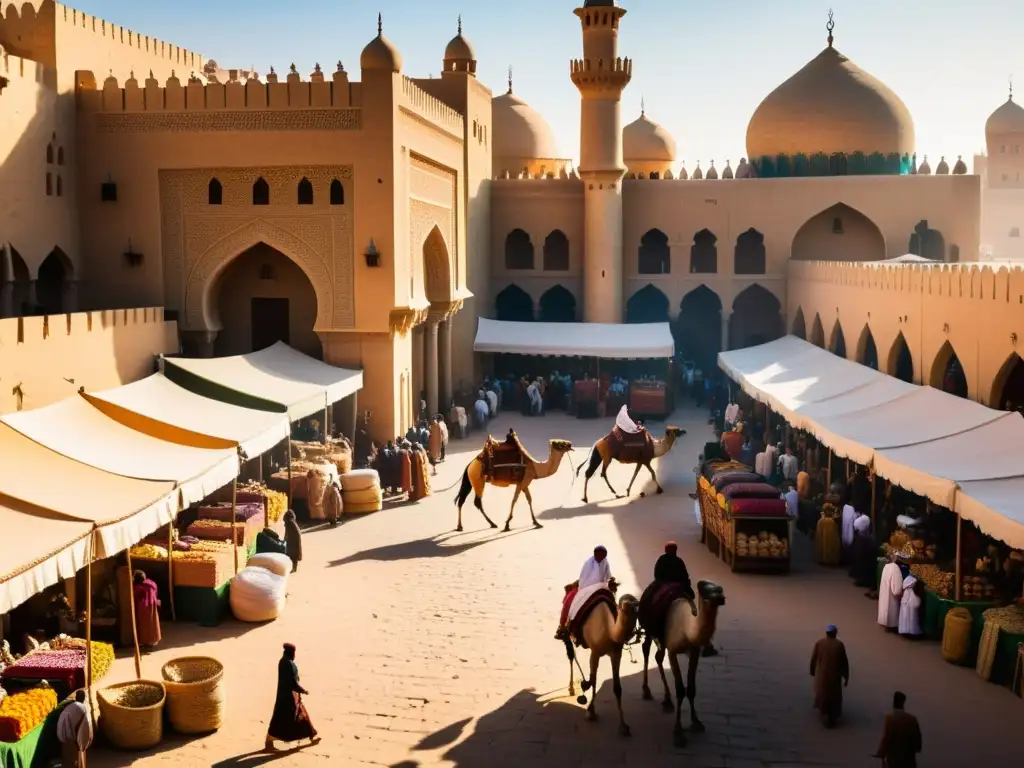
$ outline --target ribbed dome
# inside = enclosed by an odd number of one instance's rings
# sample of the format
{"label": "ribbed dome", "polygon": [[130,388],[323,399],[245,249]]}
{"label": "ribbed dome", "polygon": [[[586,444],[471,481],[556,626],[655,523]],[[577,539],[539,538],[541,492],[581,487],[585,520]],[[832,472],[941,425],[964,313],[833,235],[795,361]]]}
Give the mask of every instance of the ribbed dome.
{"label": "ribbed dome", "polygon": [[401,72],[402,58],[396,47],[382,34],[382,21],[379,13],[378,18],[378,34],[363,50],[360,57],[360,66],[362,71],[380,71]]}
{"label": "ribbed dome", "polygon": [[472,46],[464,36],[463,37],[461,15],[458,20],[458,28],[457,35],[450,41],[446,47],[444,57],[444,61],[472,61],[476,59],[475,52]]}
{"label": "ribbed dome", "polygon": [[676,144],[670,133],[663,127],[650,119],[642,112],[641,116],[636,120],[623,128],[623,158],[627,165],[631,162],[643,161],[670,162],[675,161],[676,151]]}
{"label": "ribbed dome", "polygon": [[496,162],[501,159],[529,160],[534,159],[555,159],[559,157],[554,137],[551,129],[543,117],[513,93],[510,88],[507,93],[492,99],[492,127],[493,131],[492,156]]}
{"label": "ribbed dome", "polygon": [[986,123],[985,129],[986,135],[1015,134],[1024,134],[1024,109],[1015,102],[1011,97],[991,114]]}
{"label": "ribbed dome", "polygon": [[750,157],[823,153],[906,154],[914,151],[915,135],[912,117],[900,98],[881,81],[863,70],[830,46],[767,96],[752,116],[747,131],[747,149]]}

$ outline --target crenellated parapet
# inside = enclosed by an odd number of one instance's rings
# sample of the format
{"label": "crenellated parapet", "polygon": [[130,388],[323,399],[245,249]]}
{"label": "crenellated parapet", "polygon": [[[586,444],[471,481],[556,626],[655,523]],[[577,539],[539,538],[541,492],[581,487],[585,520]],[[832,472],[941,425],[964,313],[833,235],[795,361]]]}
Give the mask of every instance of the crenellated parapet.
{"label": "crenellated parapet", "polygon": [[55,70],[36,61],[9,54],[0,45],[0,94],[2,94],[5,88],[13,87],[20,83],[25,83],[30,85],[34,88],[41,86],[55,88]]}
{"label": "crenellated parapet", "polygon": [[400,107],[409,113],[440,128],[461,141],[465,134],[465,119],[463,115],[437,98],[431,95],[421,88],[410,78],[403,75],[401,81]]}
{"label": "crenellated parapet", "polygon": [[629,83],[632,76],[632,59],[617,57],[613,59],[574,59],[570,61],[570,78],[579,90],[605,90],[622,91]]}

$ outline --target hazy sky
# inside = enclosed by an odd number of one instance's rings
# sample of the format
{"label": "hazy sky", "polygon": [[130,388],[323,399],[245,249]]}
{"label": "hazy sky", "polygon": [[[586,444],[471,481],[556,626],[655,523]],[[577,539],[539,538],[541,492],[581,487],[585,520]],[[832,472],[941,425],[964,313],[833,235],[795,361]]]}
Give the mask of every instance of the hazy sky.
{"label": "hazy sky", "polygon": [[[438,76],[445,45],[456,32],[456,17],[462,13],[464,33],[476,48],[479,79],[498,95],[506,90],[507,68],[513,65],[515,92],[549,120],[564,156],[578,158],[580,96],[568,78],[569,60],[582,54],[580,23],[571,11],[583,0],[531,0],[471,2],[464,0],[331,0],[173,0],[86,0],[80,3],[70,3],[100,17],[215,58],[224,69],[254,66],[263,74],[272,66],[284,73],[292,62],[305,74],[318,62],[329,72],[340,58],[357,79],[359,51],[376,33],[377,11],[383,14],[384,32],[403,54],[405,74],[415,77]],[[744,155],[747,120],[764,96],[826,47],[828,0],[723,0],[703,2],[676,0],[621,0],[628,11],[620,30],[620,54],[634,59],[633,80],[623,96],[623,123],[638,117],[643,95],[648,115],[673,132],[688,169],[713,159],[719,167]],[[915,120],[918,155],[928,154],[933,167],[941,154],[951,161],[984,149],[984,121],[1007,97],[1009,76],[1017,75],[1019,101],[1024,104],[1024,48],[1018,41],[1024,22],[1024,1],[1012,0],[830,0],[836,19],[835,47],[892,88],[904,100]]]}

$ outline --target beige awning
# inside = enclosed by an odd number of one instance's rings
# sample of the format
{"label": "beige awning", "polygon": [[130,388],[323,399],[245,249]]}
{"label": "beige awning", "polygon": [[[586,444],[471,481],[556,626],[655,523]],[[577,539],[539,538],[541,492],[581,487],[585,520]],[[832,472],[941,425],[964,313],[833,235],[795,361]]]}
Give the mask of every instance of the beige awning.
{"label": "beige awning", "polygon": [[[165,370],[170,378],[201,394],[219,399],[229,399],[232,393],[282,407],[292,422],[324,411],[326,407],[355,393],[363,386],[363,371],[335,367],[301,353],[281,341],[263,350],[243,355],[215,358],[164,358]],[[172,374],[173,367],[186,372],[199,381],[182,379]]]}
{"label": "beige awning", "polygon": [[87,564],[89,539],[93,529],[93,523],[69,518],[16,500],[0,496],[0,596],[0,614],[6,613],[34,595],[64,579],[73,578],[78,571]]}
{"label": "beige awning", "polygon": [[[187,506],[208,496],[237,477],[239,466],[237,450],[232,448],[212,449],[195,448],[158,439],[132,429],[106,416],[79,395],[39,409],[8,414],[1,421],[25,436],[61,455],[120,477],[151,481],[170,481],[181,491],[182,505]],[[95,497],[92,502],[102,504],[102,497]]]}
{"label": "beige awning", "polygon": [[172,382],[160,372],[139,381],[116,388],[94,393],[83,393],[83,397],[107,416],[133,429],[162,440],[202,448],[221,448],[237,446],[248,459],[261,455],[288,437],[290,426],[285,414],[247,408],[202,396]]}

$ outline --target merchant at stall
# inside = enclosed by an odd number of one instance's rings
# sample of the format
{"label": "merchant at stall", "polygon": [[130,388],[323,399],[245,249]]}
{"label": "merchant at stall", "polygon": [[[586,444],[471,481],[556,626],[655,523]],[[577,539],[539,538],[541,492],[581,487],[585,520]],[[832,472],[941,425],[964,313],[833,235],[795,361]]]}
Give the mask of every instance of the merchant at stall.
{"label": "merchant at stall", "polygon": [[75,692],[73,701],[67,705],[61,713],[57,725],[57,736],[61,746],[62,759],[61,764],[62,768],[79,768],[85,765],[85,754],[91,745],[93,738],[93,732],[87,702],[86,690],[80,689]]}
{"label": "merchant at stall", "polygon": [[885,627],[887,631],[891,632],[897,629],[899,624],[900,609],[904,578],[899,566],[894,560],[890,559],[883,569],[879,586],[878,607],[877,621],[879,625]]}

